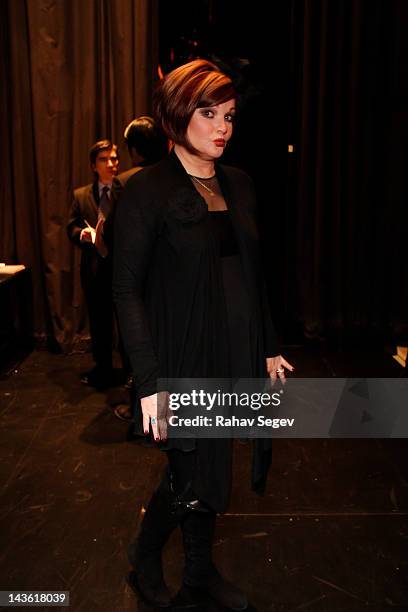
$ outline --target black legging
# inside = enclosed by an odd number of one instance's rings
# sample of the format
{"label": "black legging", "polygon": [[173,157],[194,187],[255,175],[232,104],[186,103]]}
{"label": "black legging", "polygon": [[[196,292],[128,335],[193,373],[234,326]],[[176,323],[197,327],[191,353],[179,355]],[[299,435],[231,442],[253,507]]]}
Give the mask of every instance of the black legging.
{"label": "black legging", "polygon": [[167,451],[166,450],[171,478],[172,487],[176,496],[183,501],[190,501],[198,498],[193,492],[193,479],[196,461],[196,451],[194,450],[185,452],[177,449],[172,449]]}

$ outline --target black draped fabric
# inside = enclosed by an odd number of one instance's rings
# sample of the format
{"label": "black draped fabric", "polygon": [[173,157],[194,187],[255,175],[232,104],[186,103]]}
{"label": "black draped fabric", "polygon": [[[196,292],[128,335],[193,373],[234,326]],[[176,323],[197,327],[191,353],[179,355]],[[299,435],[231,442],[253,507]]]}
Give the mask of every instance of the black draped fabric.
{"label": "black draped fabric", "polygon": [[[227,318],[228,314],[224,292],[225,271],[206,205],[173,152],[166,159],[136,175],[128,181],[117,208],[114,239],[114,294],[124,341],[131,362],[139,397],[151,395],[157,391],[156,378],[223,378],[232,374],[230,355],[230,339]],[[254,218],[255,199],[251,181],[245,173],[239,170],[219,165],[215,171],[228,207],[239,248],[243,283],[248,300],[248,318],[252,323],[252,333],[248,334],[246,346],[231,348],[245,352],[248,367],[247,376],[260,377],[265,375],[265,356],[277,355],[278,349],[262,279],[257,230]],[[209,441],[200,440],[197,444],[198,479],[195,483],[195,491],[200,498],[218,511],[225,510],[228,499],[230,464],[230,441],[219,440]],[[265,470],[268,466],[270,444],[261,441],[256,444],[252,487],[259,489],[264,484]],[[196,445],[195,440],[180,440],[173,443],[188,451]]]}

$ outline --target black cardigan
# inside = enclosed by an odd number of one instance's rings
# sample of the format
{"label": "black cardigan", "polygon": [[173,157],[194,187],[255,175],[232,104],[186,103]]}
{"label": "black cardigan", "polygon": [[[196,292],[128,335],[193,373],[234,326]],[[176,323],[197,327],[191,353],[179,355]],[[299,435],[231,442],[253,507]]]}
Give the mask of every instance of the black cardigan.
{"label": "black cardigan", "polygon": [[[224,343],[226,342],[220,264],[214,239],[211,234],[205,202],[195,189],[174,151],[166,159],[136,174],[128,181],[117,207],[114,234],[114,265],[113,288],[124,343],[132,365],[139,398],[156,393],[156,378],[161,377],[217,377],[228,376],[228,366]],[[243,171],[217,164],[216,173],[230,213],[238,241],[252,306],[260,323],[261,341],[256,371],[249,372],[248,376],[265,376],[265,356],[276,356],[279,352],[263,281],[255,216],[255,197],[251,180]]]}
{"label": "black cardigan", "polygon": [[[228,340],[220,261],[205,202],[195,188],[176,155],[173,151],[167,158],[130,178],[117,205],[114,232],[114,259],[113,290],[124,344],[131,362],[138,396],[142,398],[157,392],[156,378],[227,378],[229,373]],[[255,197],[252,182],[242,170],[216,164],[216,174],[229,211],[237,239],[253,315],[258,324],[258,332],[252,347],[253,372],[248,372],[248,377],[262,377],[266,376],[265,357],[278,355],[279,351],[271,318],[263,280],[255,215]],[[253,467],[253,487],[259,491],[263,487],[269,460],[270,440],[258,440]]]}

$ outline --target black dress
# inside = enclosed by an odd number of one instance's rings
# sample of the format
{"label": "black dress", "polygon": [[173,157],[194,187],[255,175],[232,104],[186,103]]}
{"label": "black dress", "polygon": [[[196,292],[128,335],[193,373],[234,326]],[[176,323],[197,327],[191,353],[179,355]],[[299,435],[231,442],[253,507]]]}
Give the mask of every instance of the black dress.
{"label": "black dress", "polygon": [[[251,345],[257,333],[257,325],[251,314],[251,304],[246,283],[237,239],[228,209],[223,209],[225,201],[216,176],[210,179],[200,178],[200,183],[195,182],[195,187],[206,201],[209,211],[209,223],[211,232],[214,237],[221,270],[226,319],[225,321],[228,337],[229,371],[231,378],[245,378],[253,376],[254,370]],[[202,485],[203,473],[208,475],[208,481],[207,485],[218,504],[224,499],[223,506],[227,507],[230,494],[231,482],[232,441],[228,439],[200,439],[196,441],[199,451],[199,456],[204,457],[207,465],[202,465],[196,470],[193,489],[200,489]],[[215,464],[212,456],[216,456],[218,479],[214,481],[214,470],[208,471],[206,466]],[[223,207],[218,210],[211,210],[211,206]]]}
{"label": "black dress", "polygon": [[237,242],[232,225],[229,210],[209,212],[210,220],[213,226],[213,230],[218,240],[220,253],[225,304],[226,308],[226,323],[228,331],[230,367],[231,377],[250,377],[254,370],[251,360],[251,343],[256,333],[256,323],[251,316],[251,307]]}
{"label": "black dress", "polygon": [[[114,295],[125,345],[131,361],[139,397],[144,397],[157,392],[157,378],[228,378],[231,374],[261,377],[265,375],[265,357],[279,354],[262,278],[257,229],[254,217],[255,199],[251,181],[243,171],[216,165],[216,175],[229,212],[209,213],[206,203],[193,184],[173,151],[168,158],[134,176],[128,181],[117,208],[114,243]],[[198,497],[216,511],[224,512],[228,504],[231,479],[231,440],[180,440],[178,448],[185,451],[195,448],[197,456],[194,489]],[[263,488],[270,459],[270,440],[258,440],[255,444],[252,472],[252,488],[260,492]],[[222,257],[225,232],[229,233],[234,252]],[[221,223],[224,229],[217,233]]]}

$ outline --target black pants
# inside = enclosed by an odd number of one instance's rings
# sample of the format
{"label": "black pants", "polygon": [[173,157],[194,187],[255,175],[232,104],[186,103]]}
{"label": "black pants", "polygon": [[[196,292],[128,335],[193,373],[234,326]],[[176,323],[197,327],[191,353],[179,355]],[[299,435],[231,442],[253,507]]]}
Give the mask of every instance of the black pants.
{"label": "black pants", "polygon": [[118,347],[122,362],[122,366],[128,375],[131,371],[129,360],[124,349],[114,307],[112,295],[112,266],[110,261],[99,258],[97,262],[94,266],[95,269],[82,275],[82,287],[86,301],[88,313],[93,358],[97,366],[103,370],[109,371],[112,367],[113,330],[116,321],[118,333]]}
{"label": "black pants", "polygon": [[97,366],[104,370],[112,369],[113,316],[112,283],[111,264],[107,261],[103,261],[102,259],[95,264],[95,269],[82,275],[82,286],[85,296],[87,306],[93,358]]}

